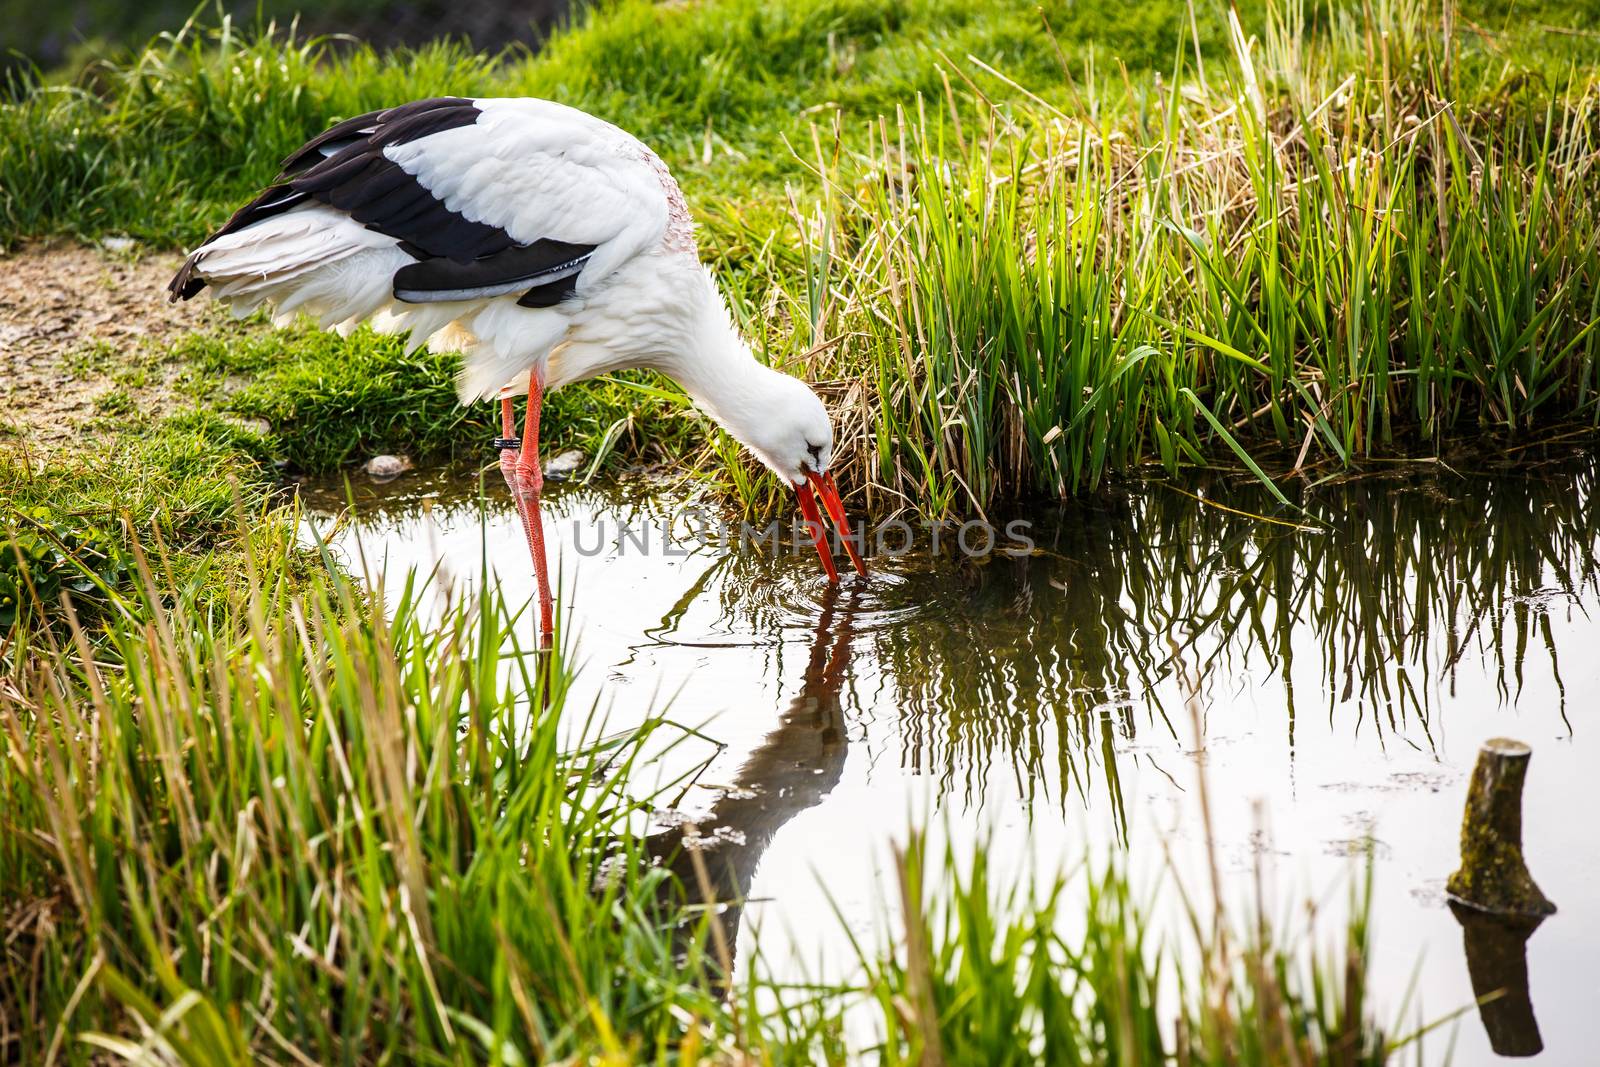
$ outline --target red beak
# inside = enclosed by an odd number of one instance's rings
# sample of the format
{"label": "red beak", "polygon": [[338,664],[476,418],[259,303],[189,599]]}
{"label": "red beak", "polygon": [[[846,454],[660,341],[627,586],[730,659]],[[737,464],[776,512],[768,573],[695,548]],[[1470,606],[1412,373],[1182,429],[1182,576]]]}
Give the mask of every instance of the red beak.
{"label": "red beak", "polygon": [[822,504],[837,530],[857,573],[863,577],[867,576],[867,569],[855,543],[832,473],[821,475],[807,471],[806,482],[797,487],[800,508],[830,582],[838,582],[838,576],[827,540],[827,532],[818,510],[816,497],[821,497]]}

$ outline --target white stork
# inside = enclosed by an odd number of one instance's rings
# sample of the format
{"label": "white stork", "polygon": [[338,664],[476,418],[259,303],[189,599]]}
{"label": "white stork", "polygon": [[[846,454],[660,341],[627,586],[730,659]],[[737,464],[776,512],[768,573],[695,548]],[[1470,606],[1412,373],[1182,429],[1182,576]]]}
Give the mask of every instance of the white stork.
{"label": "white stork", "polygon": [[[342,121],[288,156],[277,179],[190,255],[170,284],[171,299],[188,299],[207,286],[240,315],[269,304],[280,324],[303,312],[344,333],[365,321],[384,332],[409,332],[411,345],[461,352],[457,389],[462,404],[497,397],[501,403],[500,465],[525,528],[538,584],[542,639],[549,640],[553,612],[539,504],[543,477],[536,447],[543,392],[626,367],[652,368],[676,380],[699,406],[795,490],[830,581],[837,578],[815,497],[820,496],[859,573],[865,575],[831,474],[832,430],[824,406],[807,384],[759,363],[732,323],[725,303],[698,254],[683,194],[659,157],[635,137],[576,109],[539,99],[423,99]],[[511,397],[528,393],[524,435],[517,439]]]}

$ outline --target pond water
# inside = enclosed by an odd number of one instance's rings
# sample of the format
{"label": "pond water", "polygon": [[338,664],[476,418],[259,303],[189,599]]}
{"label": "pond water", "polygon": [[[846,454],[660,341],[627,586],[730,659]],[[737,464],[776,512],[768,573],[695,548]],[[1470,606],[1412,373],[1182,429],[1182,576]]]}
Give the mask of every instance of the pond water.
{"label": "pond water", "polygon": [[[1314,904],[1324,945],[1338,928],[1369,853],[1374,867],[1374,976],[1394,1030],[1468,1008],[1424,1045],[1427,1062],[1488,1063],[1498,1058],[1474,1000],[1462,928],[1445,902],[1468,775],[1481,742],[1504,734],[1533,746],[1525,797],[1525,848],[1533,874],[1561,910],[1526,942],[1531,1009],[1501,1005],[1494,1045],[1553,1064],[1593,1063],[1593,1017],[1600,998],[1600,520],[1594,459],[1534,460],[1530,452],[1487,469],[1404,468],[1318,487],[1307,519],[1283,512],[1249,481],[1215,475],[1173,486],[1149,483],[1070,504],[991,516],[999,527],[1020,519],[1033,550],[974,558],[932,550],[925,530],[908,553],[874,559],[872,579],[829,589],[809,552],[716,543],[671,492],[628,481],[606,488],[550,484],[545,501],[564,629],[579,670],[571,707],[599,706],[616,730],[662,709],[708,735],[693,759],[710,759],[678,809],[658,817],[666,840],[688,819],[706,836],[719,882],[741,888],[748,905],[730,917],[741,966],[757,924],[764,966],[817,976],[852,958],[845,931],[876,939],[894,882],[890,847],[913,821],[962,850],[983,839],[1020,876],[1042,877],[1123,852],[1138,884],[1154,886],[1170,863],[1197,894],[1205,888],[1195,752],[1205,749],[1226,892],[1237,916],[1255,899],[1256,870],[1265,872],[1265,900],[1296,930]],[[395,583],[414,565],[445,583],[475,581],[485,557],[512,604],[533,594],[524,540],[494,469],[480,491],[477,471],[436,471],[352,489],[357,519],[333,524],[345,487],[306,488],[311,519],[344,553]]]}

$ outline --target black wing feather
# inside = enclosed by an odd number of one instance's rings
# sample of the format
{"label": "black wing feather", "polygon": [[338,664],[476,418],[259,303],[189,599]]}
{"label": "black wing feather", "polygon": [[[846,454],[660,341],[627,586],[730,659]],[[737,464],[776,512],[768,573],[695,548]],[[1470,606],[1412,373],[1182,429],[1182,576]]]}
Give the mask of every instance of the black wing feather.
{"label": "black wing feather", "polygon": [[322,159],[364,139],[376,130],[379,120],[386,113],[381,110],[366,113],[338,123],[307,142],[281,162],[279,181],[285,176],[303,172]]}
{"label": "black wing feather", "polygon": [[[286,157],[275,182],[237,212],[207,242],[282,213],[308,200],[329,204],[373,230],[397,239],[402,249],[419,261],[396,272],[394,286],[397,299],[420,302],[510,293],[526,283],[531,287],[518,302],[529,307],[551,306],[570,293],[593,247],[545,239],[522,246],[501,228],[468,219],[453,210],[383,153],[385,149],[476,122],[481,113],[471,99],[441,96],[361,115],[337,123]],[[189,299],[207,284],[196,272],[195,257],[190,256],[168,287],[173,299]]]}
{"label": "black wing feather", "polygon": [[[464,265],[443,259],[428,259],[401,268],[393,278],[396,298],[406,302],[420,303],[503,295],[527,287],[532,287],[526,297],[576,277],[593,250],[591,246],[548,240],[525,246],[518,246]],[[550,306],[543,303],[528,303],[523,306]]]}

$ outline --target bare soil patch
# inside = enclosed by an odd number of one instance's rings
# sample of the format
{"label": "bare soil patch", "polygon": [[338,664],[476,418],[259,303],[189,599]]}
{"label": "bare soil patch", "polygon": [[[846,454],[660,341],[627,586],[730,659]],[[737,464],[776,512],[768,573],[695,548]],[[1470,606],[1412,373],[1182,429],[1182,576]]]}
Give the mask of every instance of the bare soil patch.
{"label": "bare soil patch", "polygon": [[0,430],[30,446],[70,446],[88,421],[101,414],[110,417],[161,414],[174,404],[162,368],[141,366],[141,359],[169,340],[197,327],[205,316],[205,305],[167,303],[166,284],[180,261],[176,254],[120,255],[95,246],[56,243],[29,247],[0,259]]}

